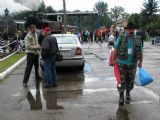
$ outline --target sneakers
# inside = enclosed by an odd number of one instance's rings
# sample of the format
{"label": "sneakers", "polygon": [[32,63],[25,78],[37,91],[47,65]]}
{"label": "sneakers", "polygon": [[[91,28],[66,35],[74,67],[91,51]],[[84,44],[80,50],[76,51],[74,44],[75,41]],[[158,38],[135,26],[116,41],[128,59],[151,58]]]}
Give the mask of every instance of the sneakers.
{"label": "sneakers", "polygon": [[27,83],[23,83],[22,86],[24,87],[28,87]]}

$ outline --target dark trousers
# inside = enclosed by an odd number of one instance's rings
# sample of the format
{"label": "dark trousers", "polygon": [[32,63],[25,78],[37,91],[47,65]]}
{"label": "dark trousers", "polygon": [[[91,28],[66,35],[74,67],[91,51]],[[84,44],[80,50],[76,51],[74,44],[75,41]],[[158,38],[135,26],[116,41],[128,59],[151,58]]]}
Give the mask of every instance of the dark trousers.
{"label": "dark trousers", "polygon": [[39,55],[36,55],[32,53],[27,53],[27,64],[25,70],[24,76],[23,83],[27,83],[29,79],[30,75],[33,65],[34,65],[35,69],[35,76],[37,81],[39,77]]}
{"label": "dark trousers", "polygon": [[141,39],[142,43],[142,47],[144,47],[144,39]]}

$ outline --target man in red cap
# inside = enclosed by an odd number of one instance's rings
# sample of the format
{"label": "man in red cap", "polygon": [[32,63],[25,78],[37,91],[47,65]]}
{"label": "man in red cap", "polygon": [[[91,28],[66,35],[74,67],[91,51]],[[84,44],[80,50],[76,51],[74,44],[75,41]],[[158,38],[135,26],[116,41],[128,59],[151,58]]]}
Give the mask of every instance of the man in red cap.
{"label": "man in red cap", "polygon": [[56,55],[58,51],[58,46],[57,41],[55,37],[50,35],[51,29],[49,27],[45,27],[43,30],[45,37],[43,41],[42,42],[42,50],[41,52],[42,58],[44,61],[44,74],[46,83],[44,87],[45,88],[56,87],[57,85],[56,69],[55,67]]}

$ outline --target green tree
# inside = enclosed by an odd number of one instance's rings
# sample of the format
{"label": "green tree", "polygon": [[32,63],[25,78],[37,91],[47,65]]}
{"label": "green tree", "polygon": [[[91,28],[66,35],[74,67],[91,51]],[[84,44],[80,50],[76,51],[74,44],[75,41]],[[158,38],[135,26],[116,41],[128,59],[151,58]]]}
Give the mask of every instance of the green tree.
{"label": "green tree", "polygon": [[118,22],[116,21],[123,18],[121,17],[124,16],[124,8],[119,6],[115,6],[114,8],[111,8],[111,16],[114,22]]}
{"label": "green tree", "polygon": [[150,16],[151,16],[157,13],[158,11],[158,0],[145,0],[144,4],[143,2],[143,7],[145,8],[142,8],[142,12],[143,12],[149,15]]}
{"label": "green tree", "polygon": [[104,16],[108,10],[108,4],[104,2],[98,2],[94,4],[96,5],[95,6],[94,11],[98,11],[99,15]]}
{"label": "green tree", "polygon": [[46,12],[49,13],[56,13],[56,9],[55,11],[52,6],[48,6],[46,9]]}
{"label": "green tree", "polygon": [[122,18],[123,19],[128,20],[130,16],[130,14],[126,12],[123,12],[121,16]]}
{"label": "green tree", "polygon": [[105,2],[99,2],[95,3],[93,10],[98,12],[99,16],[99,26],[103,26],[104,27],[105,26],[110,27],[111,23],[111,18],[109,17],[108,10],[108,4]]}
{"label": "green tree", "polygon": [[141,11],[141,15],[140,22],[141,20],[141,25],[145,30],[146,28],[148,32],[149,31],[150,34],[153,34],[155,30],[159,29],[158,25],[159,26],[157,22],[159,21],[159,16],[155,13],[157,13],[159,8],[158,4],[158,0],[145,0],[143,4],[143,7]]}
{"label": "green tree", "polygon": [[37,12],[45,13],[46,11],[46,6],[43,0],[42,0],[40,4]]}
{"label": "green tree", "polygon": [[132,25],[139,28],[140,26],[140,15],[136,13],[134,14],[133,14],[129,17],[128,21],[128,25]]}

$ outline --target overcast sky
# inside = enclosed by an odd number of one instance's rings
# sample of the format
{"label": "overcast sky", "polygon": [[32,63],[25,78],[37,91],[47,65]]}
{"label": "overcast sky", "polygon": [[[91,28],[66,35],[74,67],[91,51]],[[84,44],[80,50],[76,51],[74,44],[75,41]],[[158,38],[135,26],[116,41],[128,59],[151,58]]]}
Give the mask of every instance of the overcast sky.
{"label": "overcast sky", "polygon": [[[111,7],[112,8],[115,6],[120,6],[124,8],[125,10],[125,12],[132,13],[138,13],[142,10],[140,9],[144,6],[142,5],[144,1],[144,0],[65,0],[66,2],[66,9],[70,11],[76,10],[85,11],[87,10],[92,11],[96,2],[100,1],[107,2],[108,6],[108,7],[109,12]],[[0,0],[0,14],[4,14],[4,9],[7,8],[9,9],[10,13],[16,11],[22,10],[26,10],[27,9],[26,7],[12,1],[15,1],[13,0]],[[51,5],[55,10],[59,10],[63,9],[63,0],[43,0],[47,6]],[[159,2],[160,5],[160,0],[158,0]],[[27,1],[29,0],[25,0]],[[33,1],[35,0],[31,0]]]}
{"label": "overcast sky", "polygon": [[[140,12],[142,7],[144,6],[142,5],[144,0],[66,0],[66,9],[70,11],[77,10],[77,9],[83,11],[87,10],[92,11],[94,6],[96,2],[100,1],[107,2],[109,10],[110,12],[110,8],[113,8],[115,6],[120,6],[124,8],[125,10],[125,12],[132,13],[138,13]],[[59,10],[63,8],[63,0],[43,0],[47,6],[50,5],[56,10]]]}

